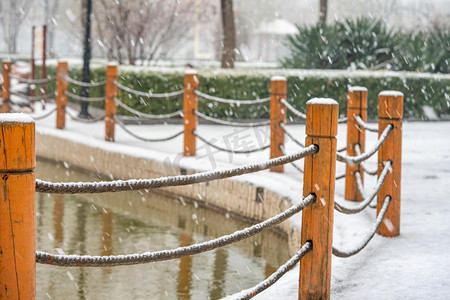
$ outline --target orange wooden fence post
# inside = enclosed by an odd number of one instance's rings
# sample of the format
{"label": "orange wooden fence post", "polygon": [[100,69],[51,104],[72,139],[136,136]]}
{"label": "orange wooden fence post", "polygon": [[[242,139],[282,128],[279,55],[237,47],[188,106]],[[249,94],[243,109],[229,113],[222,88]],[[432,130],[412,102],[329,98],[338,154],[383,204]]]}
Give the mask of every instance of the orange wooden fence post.
{"label": "orange wooden fence post", "polygon": [[[284,147],[284,139],[285,135],[279,123],[286,123],[286,109],[284,105],[279,101],[282,99],[286,99],[287,91],[287,81],[285,77],[279,76],[275,76],[271,78],[271,89],[270,110],[271,130],[270,159],[278,157],[283,156],[280,146]],[[284,165],[271,167],[270,171],[277,172],[284,172]]]}
{"label": "orange wooden fence post", "polygon": [[115,118],[117,113],[117,109],[115,99],[117,96],[117,87],[114,83],[118,77],[118,68],[116,63],[108,63],[106,73],[105,98],[105,141],[115,141],[115,122],[116,124]]}
{"label": "orange wooden fence post", "polygon": [[7,60],[3,60],[2,63],[2,73],[3,81],[1,95],[2,93],[2,105],[0,111],[2,113],[8,113],[10,110],[10,79],[9,74],[11,73],[12,69],[12,65],[11,61]]}
{"label": "orange wooden fence post", "polygon": [[56,129],[64,129],[65,127],[66,110],[67,102],[67,96],[65,93],[68,87],[68,83],[65,77],[68,76],[68,63],[65,61],[59,61],[57,67],[56,90],[57,91],[56,96],[57,113],[56,118]]}
{"label": "orange wooden fence post", "polygon": [[311,252],[305,255],[300,264],[299,299],[330,299],[331,264],[334,206],[335,178],[337,142],[336,138],[338,121],[339,106],[337,102],[331,99],[312,99],[306,103],[306,134],[305,147],[315,143],[319,148],[319,152],[305,158],[304,173],[303,196],[305,197],[312,193],[316,195],[317,199],[313,204],[303,210],[302,217],[301,243],[312,242],[313,248]]}
{"label": "orange wooden fence post", "polygon": [[2,114],[0,118],[0,126],[2,134],[0,138],[0,173],[2,181],[0,185],[0,277],[1,284],[0,293],[0,299],[35,299],[36,286],[35,225],[35,175],[33,171],[35,167],[35,125],[33,120],[20,114]]}
{"label": "orange wooden fence post", "polygon": [[[348,91],[347,118],[347,146],[346,151],[349,156],[356,156],[354,145],[356,144],[360,144],[361,153],[364,153],[365,149],[365,129],[358,125],[355,119],[356,116],[360,116],[363,121],[367,122],[367,101],[368,93],[366,87],[351,87]],[[358,164],[346,164],[345,187],[345,199],[355,201],[362,201],[363,198],[358,189],[356,180],[354,174],[357,170],[360,173],[362,181],[364,182],[364,173],[361,166]]]}
{"label": "orange wooden fence post", "polygon": [[193,92],[198,89],[199,81],[197,72],[194,70],[186,70],[184,77],[184,89],[183,108],[184,138],[184,156],[196,156],[196,137],[194,131],[196,130],[198,118],[194,111],[198,110],[198,96]]}
{"label": "orange wooden fence post", "polygon": [[383,163],[390,159],[392,163],[392,172],[389,172],[383,185],[377,195],[377,216],[382,207],[386,196],[391,196],[391,201],[382,223],[377,231],[377,233],[383,236],[390,237],[398,236],[400,233],[400,211],[401,189],[401,165],[402,143],[402,128],[403,106],[403,93],[396,91],[384,91],[379,94],[379,102],[378,106],[379,118],[378,128],[380,136],[389,123],[393,125],[393,129],[389,134],[385,141],[378,151],[378,178],[384,167]]}

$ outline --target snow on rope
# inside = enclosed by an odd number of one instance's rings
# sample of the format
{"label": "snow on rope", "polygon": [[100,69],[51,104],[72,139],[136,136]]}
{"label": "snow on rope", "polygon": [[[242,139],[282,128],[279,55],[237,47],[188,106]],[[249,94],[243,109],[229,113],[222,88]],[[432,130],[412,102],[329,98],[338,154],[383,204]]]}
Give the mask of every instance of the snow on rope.
{"label": "snow on rope", "polygon": [[347,118],[345,116],[344,118],[338,119],[338,123],[346,123],[347,122]]}
{"label": "snow on rope", "polygon": [[339,175],[335,177],[335,180],[339,180],[345,178],[346,174],[345,173],[340,175]]}
{"label": "snow on rope", "polygon": [[54,77],[50,77],[41,79],[32,79],[22,78],[13,74],[9,73],[8,76],[17,80],[21,83],[32,84],[39,84],[48,83],[51,81],[55,80],[55,78]]}
{"label": "snow on rope", "polygon": [[40,115],[31,115],[29,116],[35,120],[35,121],[44,119],[45,118],[49,116],[55,112],[56,111],[56,107],[52,109],[47,112],[44,113]]}
{"label": "snow on rope", "polygon": [[[364,171],[366,173],[370,175],[377,175],[377,170],[369,170],[363,161],[362,163],[361,161],[360,165]],[[354,150],[355,150],[357,156],[361,155],[360,145],[359,144],[355,144],[354,146]]]}
{"label": "snow on rope", "polygon": [[211,117],[198,111],[194,110],[194,114],[203,119],[214,123],[223,125],[239,127],[257,127],[270,125],[270,120],[263,121],[259,122],[236,122],[218,119],[213,117]]}
{"label": "snow on rope", "polygon": [[41,100],[45,98],[49,98],[54,96],[54,93],[50,93],[45,95],[39,95],[35,96],[27,95],[17,92],[11,91],[10,94],[13,95],[18,96],[18,97],[26,99],[30,101],[37,101]]}
{"label": "snow on rope", "polygon": [[270,101],[270,97],[258,99],[250,100],[243,100],[227,99],[209,95],[205,93],[203,93],[197,90],[194,90],[194,93],[200,97],[204,99],[216,102],[237,105],[237,106],[242,105],[248,105],[259,104],[264,103]]}
{"label": "snow on rope", "polygon": [[64,76],[64,79],[68,81],[69,83],[83,87],[89,87],[87,88],[103,86],[106,84],[106,81],[96,82],[84,82],[76,80],[68,76]]}
{"label": "snow on rope", "polygon": [[114,118],[118,125],[127,133],[135,138],[145,142],[161,142],[170,140],[175,138],[181,135],[184,131],[182,130],[170,136],[162,138],[145,138],[138,135],[129,130],[119,118],[116,117]]}
{"label": "snow on rope", "polygon": [[296,153],[268,160],[262,163],[251,164],[229,169],[209,171],[190,175],[171,176],[153,179],[139,179],[96,182],[61,182],[57,183],[44,181],[36,179],[36,191],[46,193],[72,194],[79,193],[97,193],[126,191],[174,186],[187,185],[232,177],[249,173],[256,172],[295,161],[318,152],[318,146],[312,145]]}
{"label": "snow on rope", "polygon": [[342,152],[346,150],[346,146],[343,147],[338,149],[337,148],[337,152]]}
{"label": "snow on rope", "polygon": [[182,110],[179,110],[171,113],[165,114],[156,115],[144,113],[136,110],[127,105],[121,101],[117,98],[114,98],[114,101],[120,106],[131,113],[141,118],[148,119],[167,119],[180,116],[183,116]]}
{"label": "snow on rope", "polygon": [[73,114],[70,110],[66,109],[66,112],[72,120],[79,122],[88,123],[93,123],[98,122],[104,120],[104,116],[99,117],[95,118],[93,118],[89,117],[89,119],[81,118]]}
{"label": "snow on rope", "polygon": [[36,263],[70,267],[106,267],[141,264],[159,261],[164,261],[197,254],[219,248],[248,238],[260,232],[265,229],[278,224],[299,212],[314,202],[316,198],[311,194],[300,202],[281,213],[260,223],[254,225],[227,235],[208,241],[192,245],[169,250],[166,250],[136,254],[108,256],[72,255],[61,255],[51,254],[39,251],[36,252]]}
{"label": "snow on rope", "polygon": [[294,137],[294,135],[287,129],[286,125],[282,122],[279,123],[281,124],[279,124],[281,128],[286,134],[292,140],[298,145],[304,148],[305,146],[304,144]]}
{"label": "snow on rope", "polygon": [[270,144],[257,148],[245,150],[237,150],[229,149],[215,145],[216,144],[212,143],[205,138],[200,135],[198,135],[198,133],[194,131],[193,134],[203,142],[208,145],[218,150],[225,152],[239,154],[245,154],[257,152],[262,151],[269,148],[270,146]]}
{"label": "snow on rope", "polygon": [[[291,164],[295,169],[301,173],[305,173],[304,172],[301,168],[301,167],[296,164],[295,162],[291,162]],[[284,154],[282,155],[286,155],[286,153],[283,145],[280,144],[279,147],[280,151]]]}
{"label": "snow on rope", "polygon": [[[360,212],[366,208],[372,201],[374,199],[384,183],[385,180],[388,173],[391,169],[392,164],[391,161],[387,161],[384,166],[384,168],[379,177],[370,195],[366,196],[362,188],[362,184],[358,187],[360,190],[361,196],[365,199],[356,206],[352,207],[348,207],[336,200],[334,206],[336,210],[342,213],[349,214],[355,214]],[[354,173],[358,183],[358,175],[359,177],[359,183],[361,183],[361,177],[358,171]]]}
{"label": "snow on rope", "polygon": [[238,295],[239,299],[250,299],[262,292],[275,283],[283,276],[289,271],[294,268],[297,263],[309,252],[311,251],[313,246],[311,242],[307,241],[293,257],[288,260],[285,264],[281,266],[271,275],[266,279],[252,288],[242,291]]}
{"label": "snow on rope", "polygon": [[338,153],[337,154],[337,159],[338,161],[350,164],[359,164],[363,161],[367,160],[369,158],[375,153],[376,153],[386,139],[388,135],[391,131],[393,127],[390,123],[384,130],[375,144],[373,148],[369,151],[363,154],[355,156],[349,156]]}
{"label": "snow on rope", "polygon": [[358,114],[355,118],[356,122],[363,128],[369,131],[376,132],[378,132],[378,127],[372,126],[371,126],[362,120],[362,119]]}
{"label": "snow on rope", "polygon": [[184,94],[184,89],[177,91],[166,93],[155,94],[148,92],[137,91],[119,83],[118,81],[113,81],[114,85],[115,85],[120,89],[134,95],[143,97],[152,98],[169,98],[178,96]]}
{"label": "snow on rope", "polygon": [[101,102],[105,100],[105,97],[86,97],[77,95],[72,93],[68,91],[64,91],[64,94],[73,99],[81,101],[90,102]]}
{"label": "snow on rope", "polygon": [[332,254],[338,257],[344,258],[352,256],[356,254],[366,247],[375,234],[380,225],[381,224],[389,205],[391,200],[391,196],[386,196],[385,200],[384,198],[384,203],[380,211],[375,223],[364,239],[362,240],[358,246],[351,249],[345,250],[338,249],[334,247],[332,247]]}
{"label": "snow on rope", "polygon": [[290,104],[284,99],[280,99],[280,102],[286,106],[286,108],[299,118],[306,119],[306,114],[303,113],[299,111]]}

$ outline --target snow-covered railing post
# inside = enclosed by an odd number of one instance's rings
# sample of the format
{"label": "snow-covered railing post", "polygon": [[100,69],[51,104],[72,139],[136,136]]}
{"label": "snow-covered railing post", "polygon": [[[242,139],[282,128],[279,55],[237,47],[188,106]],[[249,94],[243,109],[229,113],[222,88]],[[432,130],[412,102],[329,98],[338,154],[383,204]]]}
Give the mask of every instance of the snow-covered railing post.
{"label": "snow-covered railing post", "polygon": [[67,97],[66,93],[68,86],[68,82],[66,78],[68,75],[68,63],[65,61],[59,61],[57,66],[56,91],[56,107],[57,105],[56,112],[57,112],[56,117],[56,129],[64,129],[65,127],[66,112],[67,102]]}
{"label": "snow-covered railing post", "polygon": [[[280,124],[281,123],[286,124],[286,109],[284,104],[279,100],[286,99],[287,91],[287,81],[285,77],[279,76],[275,76],[271,78],[271,88],[270,111],[270,124],[271,132],[270,155],[270,159],[274,158],[279,157],[283,155],[282,148],[284,145],[284,132]],[[284,172],[284,165],[280,165],[270,169],[270,171],[275,172]]]}
{"label": "snow-covered railing post", "polygon": [[[367,104],[368,92],[365,87],[350,87],[348,91],[347,114],[347,148],[346,146],[347,155],[352,156],[357,156],[354,145],[359,144],[361,153],[364,153],[365,149],[365,129],[358,125],[355,119],[356,116],[360,116],[363,121],[367,122]],[[345,187],[345,199],[353,201],[363,201],[363,196],[359,193],[354,173],[358,171],[361,175],[362,183],[364,179],[363,175],[364,173],[360,164],[346,164]]]}
{"label": "snow-covered railing post", "polygon": [[315,155],[305,157],[303,191],[303,196],[306,197],[311,194],[316,194],[316,202],[304,209],[302,215],[301,243],[312,242],[313,249],[301,260],[299,286],[299,299],[330,299],[330,293],[332,242],[334,207],[335,177],[337,142],[336,138],[338,121],[339,105],[334,99],[316,99],[308,100],[306,107],[306,134],[305,147],[316,144],[320,149]]}
{"label": "snow-covered railing post", "polygon": [[195,133],[197,126],[198,117],[195,113],[198,109],[198,96],[193,92],[198,89],[199,82],[197,71],[193,70],[186,70],[184,77],[184,86],[183,109],[184,139],[184,145],[183,150],[184,156],[196,156],[196,138]]}
{"label": "snow-covered railing post", "polygon": [[390,237],[398,236],[400,233],[400,211],[401,189],[401,166],[402,144],[402,127],[403,105],[403,93],[396,91],[384,91],[379,94],[378,113],[379,123],[378,121],[379,134],[380,136],[387,126],[392,125],[393,127],[383,144],[378,151],[378,178],[385,167],[383,163],[389,160],[392,162],[392,170],[388,174],[384,183],[377,195],[377,215],[378,215],[384,203],[384,199],[389,195],[391,198],[391,202],[386,213],[383,221],[377,231],[377,233],[383,236]]}
{"label": "snow-covered railing post", "polygon": [[7,60],[3,60],[2,63],[2,75],[3,79],[1,95],[2,95],[2,103],[0,111],[2,113],[8,113],[10,110],[9,101],[10,103],[10,79],[9,74],[11,73],[12,69],[12,65],[11,61]]}
{"label": "snow-covered railing post", "polygon": [[22,114],[1,114],[0,119],[0,126],[2,134],[0,140],[0,171],[1,175],[0,194],[0,276],[1,282],[0,299],[35,299],[36,289],[36,265],[35,242],[36,235],[35,220],[35,176],[34,172],[35,164],[35,124],[31,118]]}
{"label": "snow-covered railing post", "polygon": [[106,72],[105,95],[105,141],[115,141],[115,127],[117,110],[116,103],[115,99],[117,98],[117,87],[115,83],[118,78],[118,68],[116,63],[108,63]]}

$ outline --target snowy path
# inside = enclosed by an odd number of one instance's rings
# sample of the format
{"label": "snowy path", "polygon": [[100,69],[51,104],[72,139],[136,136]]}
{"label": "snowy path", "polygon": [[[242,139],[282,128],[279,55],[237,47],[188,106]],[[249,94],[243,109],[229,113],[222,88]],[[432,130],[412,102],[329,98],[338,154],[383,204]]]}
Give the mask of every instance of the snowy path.
{"label": "snowy path", "polygon": [[[393,238],[374,237],[368,247],[352,258],[333,258],[332,280],[331,285],[333,299],[425,299],[447,299],[450,295],[450,251],[446,250],[450,243],[450,122],[404,122],[402,174],[402,191],[401,236]],[[260,162],[268,159],[268,150],[249,155],[219,153],[198,141],[197,157],[186,158],[181,155],[183,136],[170,141],[161,143],[147,143],[139,141],[128,135],[120,128],[116,128],[116,143],[103,142],[104,123],[87,124],[74,122],[68,118],[67,129],[63,131],[54,129],[55,115],[37,122],[37,132],[59,136],[98,147],[163,161],[172,162],[201,170]],[[197,132],[210,139],[215,138],[216,145],[236,147],[242,149],[261,146],[269,142],[269,129],[244,129],[201,124]],[[369,208],[357,215],[345,215],[335,212],[334,244],[345,249],[358,244],[375,220],[375,211]],[[241,176],[237,179],[256,183],[298,201],[302,188],[302,176],[291,166],[287,166],[285,174],[275,174],[268,172]],[[277,283],[254,299],[297,299],[298,266]],[[182,125],[150,125],[128,127],[140,135],[150,137],[167,136],[180,130]],[[297,133],[300,141],[304,140],[304,125],[289,125],[290,131]],[[339,125],[338,148],[345,145],[346,125]],[[344,180],[336,182],[336,198],[343,201]],[[367,133],[367,149],[376,141],[377,134]],[[376,179],[366,175],[366,191],[370,191]],[[285,150],[289,153],[298,149],[293,141],[287,143]],[[337,175],[344,173],[344,165],[338,162]],[[376,155],[369,160],[368,166],[375,168]],[[300,225],[299,218],[292,217],[290,221]],[[303,161],[297,164],[303,167]]]}

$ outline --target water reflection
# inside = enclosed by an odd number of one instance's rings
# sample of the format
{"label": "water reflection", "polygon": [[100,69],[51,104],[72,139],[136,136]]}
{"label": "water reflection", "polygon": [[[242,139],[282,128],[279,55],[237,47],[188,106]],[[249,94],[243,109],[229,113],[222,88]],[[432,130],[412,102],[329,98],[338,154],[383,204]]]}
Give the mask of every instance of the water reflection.
{"label": "water reflection", "polygon": [[[141,191],[123,193],[111,193],[95,195],[56,195],[38,194],[37,199],[37,249],[54,253],[104,255],[136,253],[176,248],[197,243],[230,233],[249,225],[232,219],[222,214],[193,205],[188,205],[185,200]],[[288,259],[287,248],[278,245],[287,245],[286,240],[272,232],[268,231],[263,234],[230,246],[198,255],[185,257],[177,260],[142,265],[107,268],[65,268],[42,265],[37,265],[37,299],[218,299],[224,296],[252,286],[262,280]],[[95,175],[91,175],[69,169],[64,166],[38,160],[37,177],[44,180],[61,181],[85,180],[90,181],[100,179]]]}

